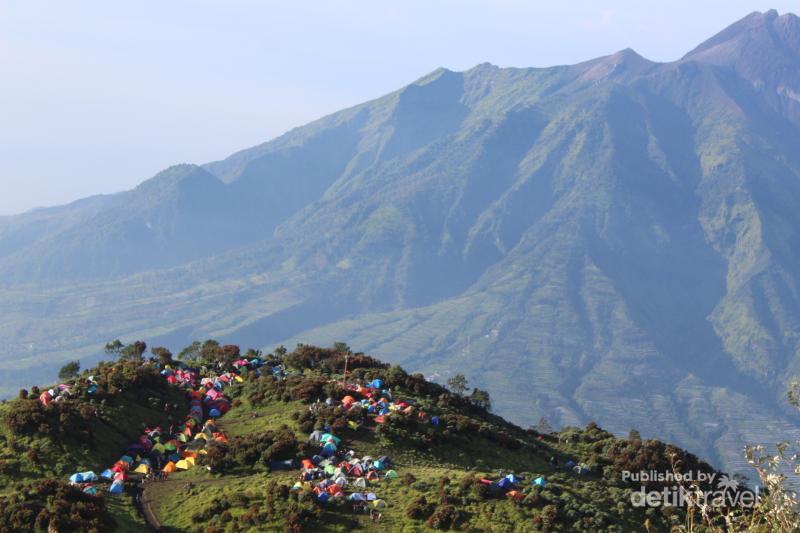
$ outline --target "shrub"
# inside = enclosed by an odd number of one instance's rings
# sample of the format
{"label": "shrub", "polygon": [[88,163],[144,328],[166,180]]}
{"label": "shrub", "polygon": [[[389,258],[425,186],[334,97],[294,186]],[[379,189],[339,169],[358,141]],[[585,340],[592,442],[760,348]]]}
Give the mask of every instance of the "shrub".
{"label": "shrub", "polygon": [[454,506],[449,504],[445,504],[437,507],[436,511],[430,516],[426,522],[429,527],[436,529],[446,530],[454,526],[458,518],[458,513]]}
{"label": "shrub", "polygon": [[420,497],[411,502],[406,508],[405,513],[408,518],[419,520],[427,519],[431,514],[432,509],[425,496],[420,496]]}

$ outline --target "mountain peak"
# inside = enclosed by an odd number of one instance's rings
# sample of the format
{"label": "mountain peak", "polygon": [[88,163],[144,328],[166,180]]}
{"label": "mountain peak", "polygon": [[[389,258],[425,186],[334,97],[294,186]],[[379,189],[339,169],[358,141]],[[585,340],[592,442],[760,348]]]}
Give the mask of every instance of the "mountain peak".
{"label": "mountain peak", "polygon": [[618,78],[633,75],[640,75],[656,64],[645,58],[629,47],[608,56],[602,57],[587,64],[588,68],[580,78],[584,80],[597,81],[604,79]]}
{"label": "mountain peak", "polygon": [[780,16],[775,9],[764,12],[753,12],[702,43],[683,57],[683,61],[689,60],[728,66],[741,66],[742,60],[761,62],[767,56],[791,56],[796,60],[800,55],[800,19],[790,12]]}

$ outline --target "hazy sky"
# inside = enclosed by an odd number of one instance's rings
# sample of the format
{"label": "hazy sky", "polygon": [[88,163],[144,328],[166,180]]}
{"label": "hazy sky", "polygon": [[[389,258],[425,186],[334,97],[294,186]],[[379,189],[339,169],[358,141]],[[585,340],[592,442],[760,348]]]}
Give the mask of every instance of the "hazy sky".
{"label": "hazy sky", "polygon": [[128,189],[174,162],[204,163],[264,141],[314,118],[392,91],[441,66],[459,71],[486,61],[502,66],[544,66],[578,62],[630,47],[652,60],[672,61],[729,24],[755,10],[797,11],[796,0],[563,1],[525,0],[285,0],[280,2],[247,0],[139,0],[135,2],[0,0],[0,214],[18,213],[36,206],[58,204],[92,194]]}

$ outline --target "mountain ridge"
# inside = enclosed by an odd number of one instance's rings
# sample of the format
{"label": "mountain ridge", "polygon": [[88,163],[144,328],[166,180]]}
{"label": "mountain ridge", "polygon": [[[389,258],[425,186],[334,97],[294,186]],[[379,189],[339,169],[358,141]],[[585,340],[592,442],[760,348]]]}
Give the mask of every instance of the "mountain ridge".
{"label": "mountain ridge", "polygon": [[[141,209],[107,209],[105,222],[76,230],[75,242],[91,242],[95,248],[75,246],[71,255],[54,255],[74,218],[41,223],[35,216],[11,221],[35,236],[49,222],[50,241],[24,256],[13,249],[9,221],[0,222],[1,338],[0,367],[33,376],[40,361],[95,356],[108,337],[152,338],[176,348],[195,338],[236,339],[265,349],[282,342],[328,343],[341,338],[391,361],[446,379],[456,367],[497,399],[497,411],[520,423],[533,423],[544,414],[560,425],[597,420],[619,434],[636,426],[643,434],[672,439],[731,470],[743,469],[740,446],[777,434],[797,437],[797,417],[784,403],[787,379],[800,371],[800,299],[798,295],[800,175],[800,115],[790,92],[798,88],[784,48],[762,38],[776,28],[795,40],[796,16],[769,14],[749,16],[672,63],[651,63],[630,49],[572,66],[519,69],[482,64],[461,73],[440,68],[398,91],[325,117],[221,161],[170,170],[209,186],[194,212],[181,206],[180,175],[165,175],[144,187],[173,192],[165,196],[140,192]],[[99,238],[96,229],[143,227],[159,213],[160,249],[125,249],[126,239]],[[720,65],[720,42],[743,47],[749,38],[772,60],[759,62],[744,53]],[[103,197],[73,209],[78,220],[111,201]],[[87,256],[107,258],[92,270],[84,269]],[[10,373],[0,384],[8,390],[21,380]],[[203,236],[185,246],[185,235]],[[756,77],[772,67],[776,75]]]}

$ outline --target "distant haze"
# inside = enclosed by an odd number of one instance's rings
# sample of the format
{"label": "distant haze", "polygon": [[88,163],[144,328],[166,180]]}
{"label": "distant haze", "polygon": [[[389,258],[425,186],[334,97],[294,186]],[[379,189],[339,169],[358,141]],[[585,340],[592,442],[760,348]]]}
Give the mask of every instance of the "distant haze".
{"label": "distant haze", "polygon": [[375,2],[358,0],[314,2],[192,1],[117,3],[101,2],[57,3],[26,0],[0,3],[0,214],[18,213],[36,206],[60,204],[85,196],[128,189],[171,164],[216,160],[241,147],[257,144],[312,119],[387,92],[440,66],[461,70],[486,61],[502,66],[545,66],[567,64],[630,47],[651,60],[674,60],[686,53],[686,44],[697,42],[753,10],[790,10],[794,2],[733,1],[634,3],[624,1],[551,3],[516,0]]}

